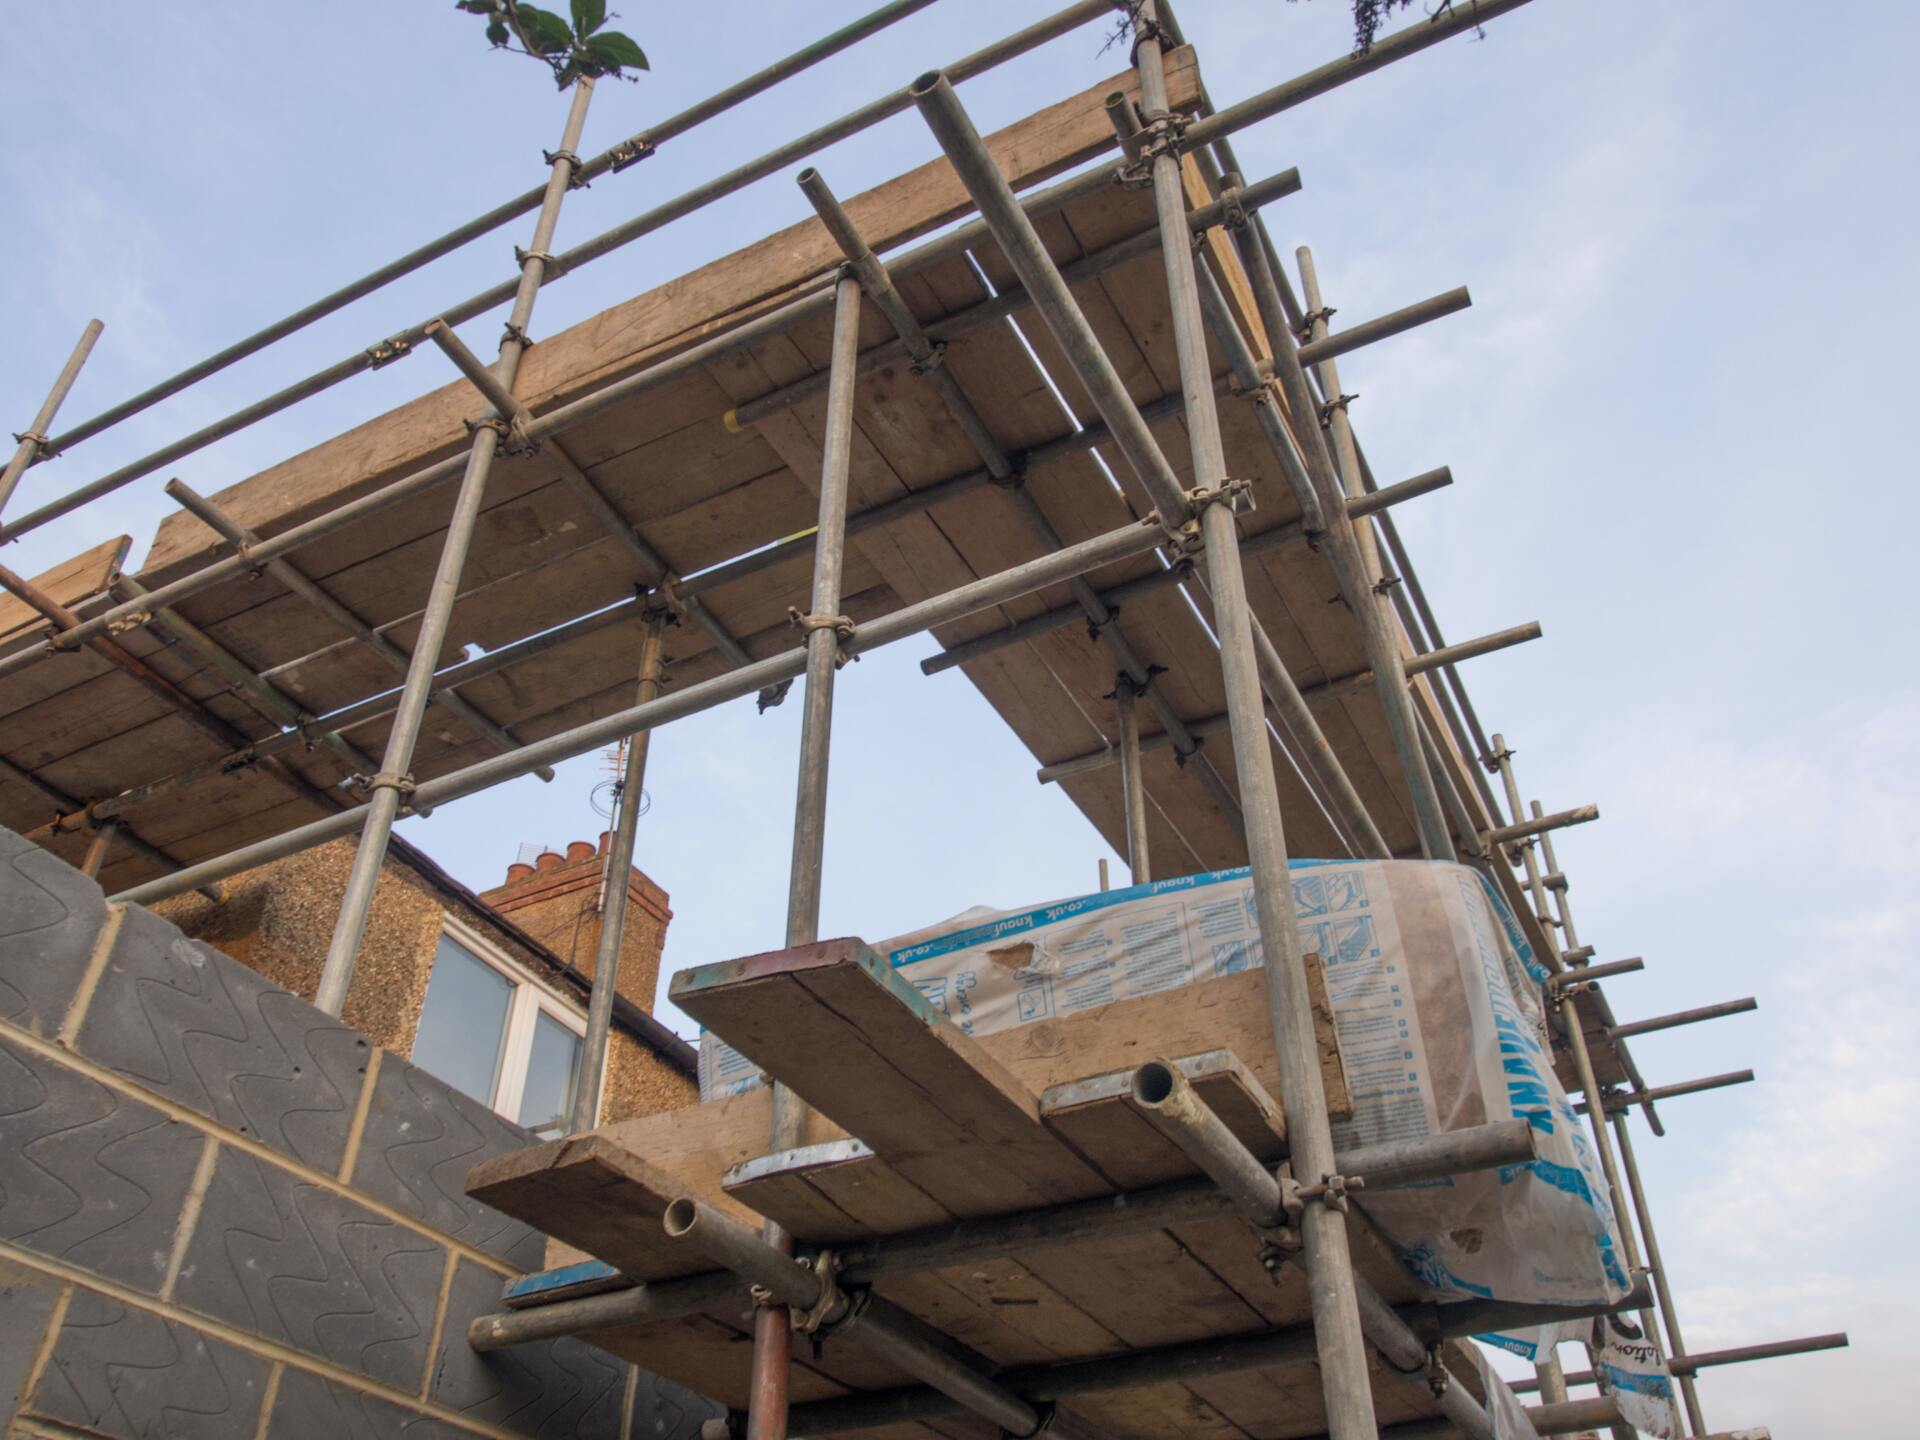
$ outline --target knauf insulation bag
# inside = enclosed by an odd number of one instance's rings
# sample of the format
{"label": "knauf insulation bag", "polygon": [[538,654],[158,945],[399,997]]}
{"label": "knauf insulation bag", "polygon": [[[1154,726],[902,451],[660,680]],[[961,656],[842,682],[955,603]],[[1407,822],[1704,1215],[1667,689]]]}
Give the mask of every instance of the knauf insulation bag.
{"label": "knauf insulation bag", "polygon": [[[1354,1113],[1334,1122],[1335,1144],[1343,1148],[1521,1118],[1534,1129],[1539,1158],[1527,1165],[1365,1192],[1363,1203],[1434,1298],[1487,1297],[1535,1303],[1589,1303],[1617,1298],[1629,1288],[1590,1144],[1553,1072],[1532,954],[1500,898],[1474,870],[1450,863],[1298,861],[1290,869],[1302,947],[1321,956]],[[971,910],[933,927],[875,946],[932,1004],[970,1034],[988,1034],[1234,973],[1263,964],[1249,871],[1242,868],[1180,877],[1016,911]],[[737,1092],[759,1082],[754,1065],[711,1034],[702,1036],[702,1098]]]}

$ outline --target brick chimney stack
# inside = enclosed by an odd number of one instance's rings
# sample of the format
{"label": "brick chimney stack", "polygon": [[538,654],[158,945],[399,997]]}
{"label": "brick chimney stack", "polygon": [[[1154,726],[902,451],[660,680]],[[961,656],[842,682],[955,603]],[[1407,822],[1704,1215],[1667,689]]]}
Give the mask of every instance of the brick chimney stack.
{"label": "brick chimney stack", "polygon": [[[480,899],[589,976],[593,974],[601,930],[602,886],[612,835],[604,831],[597,842],[573,841],[563,853],[549,850],[540,854],[534,866],[517,862],[509,866],[505,883],[481,894]],[[666,930],[671,918],[667,893],[636,867],[626,877],[629,899],[616,992],[651,1014]]]}

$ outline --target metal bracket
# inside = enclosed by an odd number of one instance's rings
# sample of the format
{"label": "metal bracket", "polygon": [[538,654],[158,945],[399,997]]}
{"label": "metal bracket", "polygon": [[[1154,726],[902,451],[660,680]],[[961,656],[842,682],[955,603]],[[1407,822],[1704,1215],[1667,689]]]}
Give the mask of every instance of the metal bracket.
{"label": "metal bracket", "polygon": [[1142,162],[1150,167],[1151,162],[1163,154],[1177,155],[1187,127],[1186,117],[1167,111],[1142,112],[1140,116],[1142,123],[1140,153]]}
{"label": "metal bracket", "polygon": [[1219,197],[1222,210],[1222,226],[1234,231],[1244,230],[1250,222],[1251,214],[1244,204],[1242,187],[1235,185],[1223,189]]}
{"label": "metal bracket", "polygon": [[1177,768],[1184,769],[1189,762],[1200,755],[1206,742],[1205,737],[1192,737],[1192,748],[1183,752],[1176,745],[1174,756],[1174,762]]}
{"label": "metal bracket", "polygon": [[567,149],[548,151],[542,150],[543,157],[550,168],[555,164],[563,160],[569,164],[569,174],[567,184],[569,189],[580,189],[589,188],[590,182],[579,178],[582,163],[577,153]]}
{"label": "metal bracket", "polygon": [[371,368],[376,370],[407,356],[413,350],[413,342],[402,336],[395,336],[376,343],[365,351],[371,362]]}
{"label": "metal bracket", "polygon": [[1370,587],[1374,594],[1385,595],[1394,587],[1403,583],[1402,577],[1396,574],[1383,574],[1382,578]]}
{"label": "metal bracket", "polygon": [[837,1286],[836,1278],[841,1267],[838,1256],[828,1249],[811,1258],[803,1257],[798,1262],[813,1269],[821,1283],[821,1294],[814,1306],[807,1311],[789,1310],[791,1328],[796,1332],[817,1337],[852,1313],[853,1305],[849,1297]]}
{"label": "metal bracket", "polygon": [[526,263],[530,260],[540,260],[544,265],[543,280],[557,279],[569,272],[568,268],[560,258],[545,250],[528,250],[516,244],[513,248],[517,265],[524,270]]}
{"label": "metal bracket", "polygon": [[619,143],[608,151],[611,172],[617,173],[652,156],[656,151],[656,146],[641,137],[635,136]]}
{"label": "metal bracket", "polygon": [[1090,642],[1098,643],[1106,627],[1116,622],[1121,612],[1122,606],[1109,604],[1106,608],[1108,613],[1106,621],[1098,621],[1089,616],[1085,623],[1086,629]]}
{"label": "metal bracket", "polygon": [[1313,338],[1313,331],[1317,322],[1329,322],[1332,316],[1337,313],[1337,308],[1329,306],[1323,306],[1315,310],[1304,314],[1296,332],[1301,345],[1307,343]]}
{"label": "metal bracket", "polygon": [[404,798],[412,796],[417,786],[412,774],[383,770],[370,775],[356,775],[348,782],[356,788],[364,789],[369,795],[381,789],[391,789],[396,791]]}
{"label": "metal bracket", "polygon": [[30,430],[25,432],[13,432],[13,437],[18,444],[31,445],[31,454],[35,460],[51,458],[53,453],[48,449],[49,437],[44,433]]}
{"label": "metal bracket", "polygon": [[851,660],[858,660],[858,655],[849,655],[843,647],[843,642],[851,641],[857,633],[857,627],[852,618],[846,615],[830,615],[801,611],[796,607],[788,606],[789,622],[809,635],[816,630],[831,630],[835,636],[836,668],[841,668]]}
{"label": "metal bracket", "polygon": [[1287,1173],[1279,1176],[1283,1208],[1291,1218],[1303,1214],[1306,1203],[1316,1201],[1341,1214],[1349,1213],[1348,1195],[1365,1187],[1364,1177],[1327,1173],[1317,1184],[1302,1186]]}
{"label": "metal bracket", "polygon": [[1021,488],[1025,485],[1028,468],[1028,452],[1021,452],[1008,457],[1009,473],[1004,477],[996,476],[989,472],[989,483],[997,487],[1009,490]]}
{"label": "metal bracket", "polygon": [[640,602],[640,614],[642,619],[650,622],[658,620],[667,625],[678,625],[687,611],[687,602],[678,594],[679,577],[669,572],[652,587],[635,586]]}
{"label": "metal bracket", "polygon": [[1438,1346],[1429,1346],[1424,1359],[1424,1374],[1431,1392],[1436,1399],[1444,1395],[1452,1382],[1452,1376],[1443,1363]]}
{"label": "metal bracket", "polygon": [[1186,492],[1186,497],[1197,512],[1212,504],[1226,504],[1234,515],[1251,512],[1255,507],[1252,483],[1247,479],[1226,478],[1216,487],[1197,486]]}
{"label": "metal bracket", "polygon": [[[1167,667],[1150,663],[1147,667],[1146,678],[1141,682],[1135,682],[1130,673],[1124,670],[1116,672],[1114,689],[1101,698],[1117,701],[1123,694],[1130,694],[1134,699],[1145,698],[1153,688],[1159,676],[1167,672]],[[1117,617],[1119,607],[1111,607],[1113,614]]]}
{"label": "metal bracket", "polygon": [[503,453],[507,451],[511,439],[512,431],[508,421],[498,416],[490,416],[477,419],[469,418],[463,420],[463,424],[470,438],[475,437],[482,430],[491,430],[497,436],[497,446]]}
{"label": "metal bracket", "polygon": [[927,356],[911,362],[908,368],[911,373],[917,376],[924,376],[944,366],[948,344],[944,341],[932,341]]}
{"label": "metal bracket", "polygon": [[1337,411],[1345,414],[1352,399],[1359,398],[1357,393],[1343,393],[1321,405],[1318,412],[1319,422],[1322,429],[1330,429],[1332,416]]}
{"label": "metal bracket", "polygon": [[504,323],[502,341],[503,345],[510,341],[519,345],[523,348],[531,348],[534,343],[523,327],[509,321]]}

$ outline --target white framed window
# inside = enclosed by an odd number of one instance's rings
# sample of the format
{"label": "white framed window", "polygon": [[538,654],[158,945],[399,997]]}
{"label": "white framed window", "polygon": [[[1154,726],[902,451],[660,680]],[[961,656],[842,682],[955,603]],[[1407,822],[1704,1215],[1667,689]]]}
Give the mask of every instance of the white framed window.
{"label": "white framed window", "polygon": [[412,1062],[517,1123],[543,1135],[563,1135],[569,1128],[585,1025],[584,1017],[573,1003],[453,915],[444,920],[411,1055]]}

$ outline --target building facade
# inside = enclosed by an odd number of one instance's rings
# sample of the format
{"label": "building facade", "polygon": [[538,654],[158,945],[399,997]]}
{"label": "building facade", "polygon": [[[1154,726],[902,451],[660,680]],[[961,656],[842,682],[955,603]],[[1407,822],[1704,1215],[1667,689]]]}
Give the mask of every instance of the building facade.
{"label": "building facade", "polygon": [[[415,847],[396,836],[384,865],[341,1019],[373,1040],[539,1136],[563,1133],[570,1115],[606,892],[609,836],[542,853],[534,864],[514,863],[502,885],[476,895]],[[315,994],[355,845],[339,840],[235,876],[218,904],[195,892],[163,902],[154,909],[192,938],[216,948],[304,999]],[[652,1018],[651,1009],[670,912],[666,892],[635,867],[626,878],[630,898],[616,981],[615,1016],[601,1092],[600,1120],[611,1121],[692,1103],[698,1098],[694,1049]]]}

